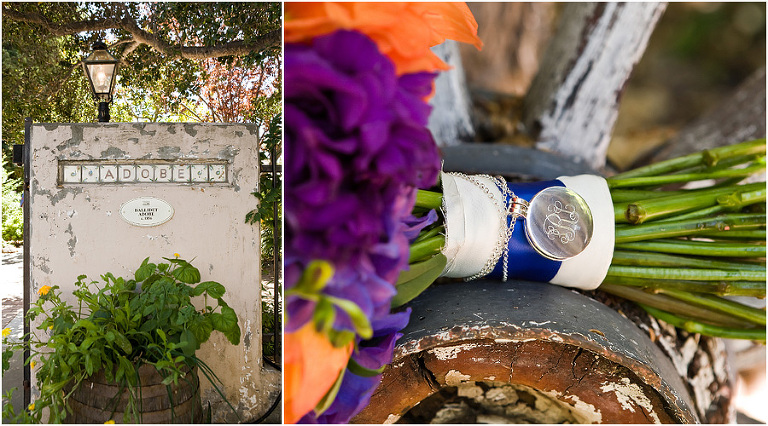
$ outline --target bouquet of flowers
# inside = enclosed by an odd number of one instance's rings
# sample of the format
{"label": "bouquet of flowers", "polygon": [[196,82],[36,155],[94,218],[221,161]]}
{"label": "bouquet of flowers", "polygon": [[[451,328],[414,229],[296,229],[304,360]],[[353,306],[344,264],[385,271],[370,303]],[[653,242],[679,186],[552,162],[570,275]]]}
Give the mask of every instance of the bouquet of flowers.
{"label": "bouquet of flowers", "polygon": [[417,189],[435,185],[441,164],[438,149],[426,125],[430,109],[428,102],[437,72],[448,67],[428,49],[448,38],[480,47],[475,20],[464,3],[285,3],[285,136],[286,146],[285,201],[286,213],[285,280],[286,284],[285,385],[285,422],[346,423],[367,404],[385,366],[390,362],[398,332],[408,323],[409,311],[390,313],[397,278],[408,266],[409,243],[427,222],[411,216]]}
{"label": "bouquet of flowers", "polygon": [[[688,331],[722,337],[766,341],[766,312],[725,296],[765,297],[766,182],[738,184],[748,177],[765,171],[765,138],[709,150],[639,168],[607,179],[590,175],[562,177],[550,182],[521,183],[507,182],[498,177],[442,173],[441,187],[435,191],[419,191],[414,215],[439,218],[423,230],[412,245],[409,270],[400,276],[394,307],[411,300],[440,276],[470,279],[486,276],[505,280],[509,277],[544,282],[587,290],[599,289],[636,302],[651,315]],[[680,184],[711,180],[711,185],[696,189],[681,189]]]}
{"label": "bouquet of flowers", "polygon": [[[653,316],[690,331],[765,341],[765,312],[722,297],[734,295],[765,297],[765,183],[737,185],[746,177],[765,169],[765,139],[726,147],[659,163],[606,179],[596,176],[562,177],[550,182],[513,183],[501,177],[440,172],[440,155],[426,126],[435,72],[447,67],[427,49],[448,38],[481,46],[472,14],[462,3],[287,3],[285,28],[286,250],[285,422],[345,423],[366,406],[385,366],[391,362],[394,346],[409,318],[410,309],[401,307],[440,277],[525,279],[590,290],[598,288],[637,302]],[[681,183],[715,178],[710,188],[679,189]]]}

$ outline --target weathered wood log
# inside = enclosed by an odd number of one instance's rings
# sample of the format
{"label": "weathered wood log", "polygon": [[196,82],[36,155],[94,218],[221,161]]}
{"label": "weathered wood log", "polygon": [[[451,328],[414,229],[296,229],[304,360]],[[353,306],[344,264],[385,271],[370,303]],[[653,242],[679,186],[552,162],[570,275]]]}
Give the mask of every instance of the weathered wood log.
{"label": "weathered wood log", "polygon": [[540,69],[526,95],[523,120],[527,130],[537,141],[536,148],[560,152],[576,160],[585,162],[595,169],[601,169],[605,163],[605,156],[614,124],[618,114],[618,105],[622,90],[634,66],[642,55],[655,25],[665,8],[665,3],[569,3],[563,8],[561,21],[541,63]]}
{"label": "weathered wood log", "polygon": [[666,142],[649,156],[642,159],[635,166],[656,162],[703,150],[736,143],[766,136],[766,68],[762,67],[756,71],[739,86],[730,97],[721,102],[701,117],[682,129],[675,137]]}
{"label": "weathered wood log", "polygon": [[460,48],[465,71],[472,90],[481,90],[519,96],[524,96],[539,67],[539,63],[551,35],[557,7],[555,3],[541,2],[510,2],[474,3],[470,2],[469,7],[479,24],[478,35],[484,44],[482,51],[477,51],[473,46],[461,44]]}
{"label": "weathered wood log", "polygon": [[432,51],[453,68],[449,71],[440,73],[435,82],[435,96],[429,101],[434,110],[430,116],[428,126],[438,146],[456,145],[464,141],[471,141],[475,134],[471,114],[471,105],[466,86],[466,81],[461,61],[461,56],[456,42],[449,40],[444,43],[434,47]]}
{"label": "weathered wood log", "polygon": [[[427,422],[443,419],[452,422],[473,423],[482,417],[493,422],[519,421],[541,423],[689,423],[698,421],[684,385],[671,363],[641,330],[610,308],[571,290],[541,283],[476,281],[472,283],[450,283],[430,288],[411,302],[411,320],[396,348],[393,363],[384,372],[381,385],[372,396],[370,405],[352,421],[360,423]],[[466,403],[472,410],[454,410],[456,403]],[[461,411],[465,417],[457,419],[447,411]]]}

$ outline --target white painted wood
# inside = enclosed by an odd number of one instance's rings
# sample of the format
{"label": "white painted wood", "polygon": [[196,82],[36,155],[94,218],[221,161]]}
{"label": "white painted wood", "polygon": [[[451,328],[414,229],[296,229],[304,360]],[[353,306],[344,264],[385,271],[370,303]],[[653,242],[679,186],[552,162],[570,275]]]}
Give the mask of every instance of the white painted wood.
{"label": "white painted wood", "polygon": [[618,105],[623,88],[634,66],[642,55],[655,25],[667,4],[655,3],[570,3],[564,6],[558,28],[544,56],[540,68],[525,99],[524,120],[527,130],[535,139],[537,148],[559,152],[598,169],[603,167],[612,130],[618,114]]}
{"label": "white painted wood", "polygon": [[457,145],[462,142],[472,141],[475,134],[471,114],[471,104],[466,85],[466,80],[457,42],[449,40],[431,49],[435,54],[453,68],[449,71],[441,72],[435,81],[435,94],[429,103],[434,107],[429,119],[428,127],[432,133],[438,146],[444,146]]}

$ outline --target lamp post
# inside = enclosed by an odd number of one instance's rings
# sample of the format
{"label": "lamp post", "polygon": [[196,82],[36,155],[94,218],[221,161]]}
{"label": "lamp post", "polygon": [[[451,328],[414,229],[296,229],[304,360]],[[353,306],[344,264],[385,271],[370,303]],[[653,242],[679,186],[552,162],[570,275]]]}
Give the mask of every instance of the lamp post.
{"label": "lamp post", "polygon": [[106,44],[102,42],[95,42],[92,47],[93,51],[83,62],[83,68],[90,84],[94,98],[98,103],[98,122],[109,122],[110,118],[108,105],[112,100],[112,93],[114,89],[118,65],[119,61],[108,52]]}

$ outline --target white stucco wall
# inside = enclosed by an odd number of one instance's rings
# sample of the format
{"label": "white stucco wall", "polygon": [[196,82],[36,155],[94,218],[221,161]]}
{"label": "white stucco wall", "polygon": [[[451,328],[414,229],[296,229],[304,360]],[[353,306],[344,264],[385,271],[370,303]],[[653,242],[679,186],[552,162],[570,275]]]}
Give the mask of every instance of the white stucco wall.
{"label": "white stucco wall", "polygon": [[[235,347],[216,331],[198,353],[223,381],[226,395],[245,421],[265,412],[268,401],[262,375],[259,228],[245,223],[245,215],[257,206],[257,200],[250,194],[257,189],[259,170],[257,129],[254,125],[224,124],[90,123],[86,124],[37,124],[32,127],[30,153],[30,215],[31,301],[36,301],[38,289],[45,285],[60,285],[64,294],[70,296],[78,275],[85,274],[94,281],[108,271],[117,276],[130,277],[146,256],[156,263],[177,253],[201,270],[202,280],[218,281],[227,288],[225,299],[237,313],[242,333],[241,343]],[[64,160],[100,160],[224,160],[228,163],[229,175],[226,183],[208,183],[58,184],[58,162]],[[171,220],[158,226],[142,227],[129,224],[120,215],[121,204],[139,197],[155,197],[168,202],[175,211]],[[215,421],[235,421],[228,408],[207,384],[203,387],[203,405],[211,401]]]}

